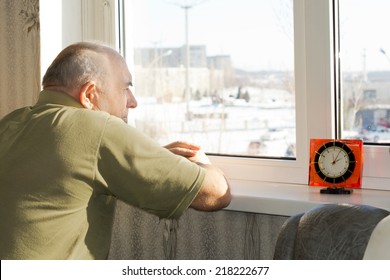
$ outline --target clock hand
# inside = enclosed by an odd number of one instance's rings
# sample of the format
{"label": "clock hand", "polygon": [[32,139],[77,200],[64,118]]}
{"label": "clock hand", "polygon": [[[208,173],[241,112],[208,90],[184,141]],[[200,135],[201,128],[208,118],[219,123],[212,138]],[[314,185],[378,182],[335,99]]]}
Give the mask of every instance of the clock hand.
{"label": "clock hand", "polygon": [[340,149],[336,157],[333,161],[332,164],[334,164],[339,160],[337,160],[341,152],[341,151]]}

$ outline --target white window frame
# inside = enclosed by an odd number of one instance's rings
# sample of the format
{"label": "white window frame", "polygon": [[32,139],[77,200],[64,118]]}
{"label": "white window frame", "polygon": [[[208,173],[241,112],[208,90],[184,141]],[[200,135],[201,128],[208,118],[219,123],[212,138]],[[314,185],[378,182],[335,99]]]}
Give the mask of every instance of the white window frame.
{"label": "white window frame", "polygon": [[[211,156],[212,162],[221,168],[231,180],[250,181],[267,184],[271,183],[307,186],[308,178],[309,154],[309,138],[336,138],[336,114],[335,103],[337,75],[334,51],[337,39],[334,35],[333,5],[335,0],[294,0],[294,26],[296,97],[296,147],[297,155],[296,160],[258,159],[253,158],[218,156]],[[103,41],[118,48],[127,58],[130,70],[133,70],[131,39],[132,21],[120,16],[118,12],[122,7],[125,15],[130,15],[132,11],[131,0],[73,0],[69,2],[75,3],[79,1],[81,12],[81,40],[92,39]],[[375,189],[390,190],[390,159],[389,146],[376,146],[364,145],[365,160],[364,164],[363,189]],[[128,37],[124,37],[124,29]],[[110,8],[112,13],[106,11]],[[104,24],[101,24],[103,16]],[[95,24],[92,29],[91,24]]]}
{"label": "white window frame", "polygon": [[[297,155],[296,160],[286,160],[221,156],[211,156],[212,162],[224,170],[228,178],[235,180],[265,182],[270,183],[308,185],[309,150],[309,143],[311,138],[328,138],[332,139],[336,137],[336,114],[335,103],[337,75],[337,65],[334,54],[337,41],[334,30],[335,26],[333,12],[334,0],[294,0],[294,25],[296,108],[296,147]],[[389,147],[383,146],[374,146],[364,145],[365,159],[363,173],[363,189],[377,189],[390,190],[390,178],[386,171],[390,169]],[[125,14],[131,14],[131,6],[125,1]],[[127,44],[127,54],[132,53],[131,47]],[[127,22],[125,29],[135,28]]]}

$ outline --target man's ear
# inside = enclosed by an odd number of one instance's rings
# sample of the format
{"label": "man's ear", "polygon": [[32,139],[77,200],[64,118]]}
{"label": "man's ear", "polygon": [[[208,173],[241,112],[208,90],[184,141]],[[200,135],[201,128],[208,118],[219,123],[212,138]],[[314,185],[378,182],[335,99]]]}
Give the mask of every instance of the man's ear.
{"label": "man's ear", "polygon": [[89,81],[81,87],[79,94],[79,98],[80,102],[85,108],[93,110],[96,106],[97,98],[97,94],[96,85],[94,82],[90,81]]}

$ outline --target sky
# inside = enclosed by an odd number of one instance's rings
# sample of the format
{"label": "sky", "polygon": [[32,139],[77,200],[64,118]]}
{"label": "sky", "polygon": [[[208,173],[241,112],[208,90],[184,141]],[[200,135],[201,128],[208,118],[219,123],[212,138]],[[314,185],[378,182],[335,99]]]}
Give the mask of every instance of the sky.
{"label": "sky", "polygon": [[[368,71],[383,70],[390,70],[390,0],[340,0],[340,20],[341,32],[340,37],[342,49],[341,57],[344,58],[344,67],[356,70],[362,69],[364,64]],[[382,48],[385,52],[385,55],[380,51]]]}
{"label": "sky", "polygon": [[[291,0],[134,0],[134,42],[136,47],[179,47],[185,44],[185,12],[181,6],[186,5],[193,6],[188,11],[189,33],[189,43],[193,45],[207,45],[207,55],[230,55],[236,68],[248,70],[291,70],[293,66],[293,24]],[[390,0],[340,0],[341,54],[343,61],[342,68],[358,71],[365,67],[367,71],[384,70],[390,70]]]}
{"label": "sky", "polygon": [[[192,6],[188,11],[189,32],[188,33],[190,45],[207,45],[207,55],[231,55],[235,67],[254,70],[260,68],[293,68],[293,51],[291,38],[292,30],[292,18],[291,8],[287,7],[281,8],[278,4],[291,1],[273,0],[208,0],[204,1],[188,0],[134,0],[134,7],[137,12],[134,16],[135,47],[179,47],[185,45],[185,10],[180,6],[187,5]],[[283,22],[289,20],[281,11],[284,8],[284,13],[290,15],[290,21],[286,26],[291,29],[287,32],[281,29]],[[275,46],[279,46],[278,56],[269,55],[275,52]],[[276,19],[276,14],[281,19]]]}

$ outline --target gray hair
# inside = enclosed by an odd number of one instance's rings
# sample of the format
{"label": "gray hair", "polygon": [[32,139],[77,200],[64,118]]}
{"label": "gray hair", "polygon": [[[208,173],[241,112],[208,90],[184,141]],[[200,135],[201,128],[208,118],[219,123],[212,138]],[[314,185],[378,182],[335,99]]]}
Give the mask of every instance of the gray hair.
{"label": "gray hair", "polygon": [[49,67],[46,72],[43,78],[42,83],[43,88],[50,86],[61,86],[67,88],[75,88],[83,86],[87,82],[92,80],[99,84],[103,87],[104,81],[103,77],[107,74],[107,67],[103,62],[102,56],[106,57],[111,54],[115,54],[120,55],[116,51],[106,46],[94,43],[84,42],[79,42],[81,43],[72,44],[61,51]]}

